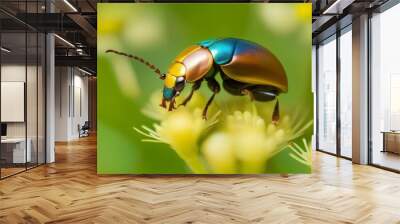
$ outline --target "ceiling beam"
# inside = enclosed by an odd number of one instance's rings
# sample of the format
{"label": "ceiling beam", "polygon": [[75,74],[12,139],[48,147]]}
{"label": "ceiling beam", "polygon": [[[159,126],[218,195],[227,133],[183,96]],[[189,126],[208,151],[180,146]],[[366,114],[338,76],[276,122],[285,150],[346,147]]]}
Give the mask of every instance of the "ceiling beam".
{"label": "ceiling beam", "polygon": [[82,30],[86,32],[86,34],[88,34],[90,38],[88,39],[96,40],[97,32],[96,28],[91,25],[86,18],[79,14],[68,14],[67,16],[79,26],[83,29]]}
{"label": "ceiling beam", "polygon": [[94,71],[96,71],[96,69],[97,61],[95,57],[89,56],[55,56],[55,65],[58,66],[66,66],[87,67]]}
{"label": "ceiling beam", "polygon": [[333,18],[335,17],[333,16],[319,16],[315,22],[313,22],[312,27],[312,32],[314,33],[320,30],[321,30],[321,28]]}
{"label": "ceiling beam", "polygon": [[354,0],[337,0],[333,2],[324,9],[322,14],[342,14],[344,10],[354,2],[356,1]]}
{"label": "ceiling beam", "polygon": [[65,14],[57,13],[18,13],[16,16],[18,19],[31,26],[43,32],[53,32],[74,31],[80,31],[83,29],[78,25]]}

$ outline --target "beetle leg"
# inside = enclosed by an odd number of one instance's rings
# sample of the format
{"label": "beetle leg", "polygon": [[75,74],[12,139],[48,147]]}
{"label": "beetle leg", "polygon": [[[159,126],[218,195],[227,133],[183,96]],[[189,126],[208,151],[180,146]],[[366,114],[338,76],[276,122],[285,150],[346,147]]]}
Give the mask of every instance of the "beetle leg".
{"label": "beetle leg", "polygon": [[214,98],[216,94],[217,93],[213,93],[209,100],[208,100],[206,105],[204,109],[203,108],[203,112],[202,115],[204,120],[208,119],[207,118],[207,113],[208,109]]}
{"label": "beetle leg", "polygon": [[181,104],[180,103],[178,107],[181,106],[186,106],[186,105],[191,99],[195,90],[193,89],[195,88],[192,88],[189,94],[184,100]]}
{"label": "beetle leg", "polygon": [[203,110],[203,119],[207,120],[207,114],[208,108],[212,102],[215,96],[220,90],[220,86],[217,81],[213,78],[208,78],[207,81],[208,86],[213,93],[213,94],[207,102],[207,103],[204,109]]}
{"label": "beetle leg", "polygon": [[176,109],[175,106],[175,97],[173,97],[170,102],[168,111],[173,111],[171,110]]}
{"label": "beetle leg", "polygon": [[191,99],[193,95],[194,91],[198,90],[200,88],[202,80],[199,80],[195,82],[192,86],[192,88],[189,94],[184,100],[178,107],[181,106],[185,106]]}
{"label": "beetle leg", "polygon": [[275,105],[272,117],[272,122],[274,125],[278,125],[276,124],[278,123],[280,118],[279,109],[279,101],[277,100]]}
{"label": "beetle leg", "polygon": [[166,108],[166,100],[163,98],[160,105],[161,107]]}
{"label": "beetle leg", "polygon": [[247,95],[249,95],[251,101],[254,101],[255,99],[253,94],[250,90],[246,89],[243,89],[241,90],[242,94]]}

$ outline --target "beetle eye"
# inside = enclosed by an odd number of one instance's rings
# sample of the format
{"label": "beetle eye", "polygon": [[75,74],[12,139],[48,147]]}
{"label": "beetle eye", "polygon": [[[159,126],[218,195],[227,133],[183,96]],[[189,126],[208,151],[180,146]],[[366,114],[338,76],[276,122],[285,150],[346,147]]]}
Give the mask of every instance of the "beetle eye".
{"label": "beetle eye", "polygon": [[185,82],[185,81],[184,77],[178,77],[176,80],[175,85],[175,89],[176,91],[180,91],[184,88]]}

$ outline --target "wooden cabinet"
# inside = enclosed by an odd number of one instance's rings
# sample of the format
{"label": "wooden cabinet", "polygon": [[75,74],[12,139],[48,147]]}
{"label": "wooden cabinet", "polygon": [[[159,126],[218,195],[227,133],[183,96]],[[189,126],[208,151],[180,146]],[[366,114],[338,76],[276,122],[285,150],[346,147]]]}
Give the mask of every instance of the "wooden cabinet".
{"label": "wooden cabinet", "polygon": [[400,154],[400,132],[382,132],[383,134],[383,152],[390,152]]}

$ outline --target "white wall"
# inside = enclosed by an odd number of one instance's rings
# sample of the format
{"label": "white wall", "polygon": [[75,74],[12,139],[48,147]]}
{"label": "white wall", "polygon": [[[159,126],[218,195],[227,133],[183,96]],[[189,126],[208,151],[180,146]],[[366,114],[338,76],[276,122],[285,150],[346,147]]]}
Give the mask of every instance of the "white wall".
{"label": "white wall", "polygon": [[2,65],[1,68],[1,77],[2,81],[20,81],[25,82],[25,64],[23,65],[13,64],[10,64],[6,65]]}
{"label": "white wall", "polygon": [[56,67],[55,70],[55,141],[67,141],[68,139],[69,126],[68,124],[69,110],[68,112],[69,104],[69,95],[68,97],[70,81],[69,68],[67,67]]}
{"label": "white wall", "polygon": [[[1,81],[1,109],[2,107],[1,114],[1,122],[24,122],[25,120],[24,116],[25,100],[25,82],[7,82]],[[36,109],[36,104],[35,107]]]}
{"label": "white wall", "polygon": [[67,141],[79,138],[78,125],[83,125],[85,121],[88,121],[88,77],[84,76],[84,74],[75,68],[69,67],[56,67],[55,112],[55,141]]}
{"label": "white wall", "polygon": [[71,135],[75,137],[78,137],[79,133],[77,128],[78,124],[83,125],[85,121],[88,121],[88,77],[86,76],[82,76],[82,73],[75,74],[77,70],[75,70],[74,81],[73,85],[74,87],[73,95],[74,103],[74,108],[72,108],[72,112],[73,118],[71,121],[72,122],[72,126]]}
{"label": "white wall", "polygon": [[[36,67],[32,66],[27,66],[27,69],[25,65],[13,64],[6,64],[1,66],[1,81],[4,82],[16,81],[19,82],[26,82],[25,78],[26,74],[26,69],[28,73],[29,84],[36,86],[36,80],[32,80],[30,77],[31,73],[36,75]],[[25,122],[7,122],[7,133],[8,137],[25,137]],[[35,101],[35,105],[26,105],[31,106],[36,108],[36,88],[27,88],[27,103],[31,104],[31,102]],[[36,113],[28,113],[28,122],[34,121],[36,125]],[[32,124],[28,124],[28,129],[34,126]],[[7,108],[2,108],[0,109],[4,110]],[[30,132],[28,131],[28,138]],[[34,128],[36,131],[36,126]],[[30,110],[27,112],[31,112]]]}
{"label": "white wall", "polygon": [[[26,85],[26,107],[24,102],[24,105],[21,109],[21,113],[26,113],[26,120],[21,122],[7,122],[7,137],[12,138],[24,138],[25,134],[29,140],[31,150],[32,160],[34,163],[38,157],[40,163],[44,163],[44,152],[45,148],[44,135],[45,134],[44,127],[45,123],[44,116],[44,79],[43,81],[44,74],[40,71],[42,71],[41,67],[15,63],[11,64],[3,64],[1,67],[1,82],[24,82]],[[10,110],[10,108],[2,107],[1,109],[4,113],[4,110]],[[2,95],[2,98],[7,98],[7,95]],[[12,113],[14,111],[7,111]]]}

